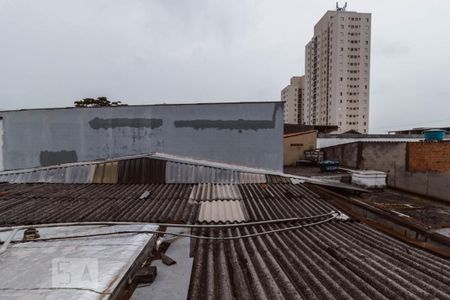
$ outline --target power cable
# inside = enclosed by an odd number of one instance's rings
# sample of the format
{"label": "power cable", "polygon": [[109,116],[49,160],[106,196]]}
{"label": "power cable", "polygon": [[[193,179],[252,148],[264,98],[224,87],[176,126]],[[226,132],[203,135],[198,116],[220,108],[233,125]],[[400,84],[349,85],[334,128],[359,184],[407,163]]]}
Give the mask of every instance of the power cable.
{"label": "power cable", "polygon": [[[338,217],[340,215],[336,213],[329,218],[319,221],[311,223],[300,225],[266,231],[251,234],[234,236],[224,237],[211,237],[207,236],[168,232],[156,230],[120,231],[107,233],[103,233],[80,235],[69,236],[59,237],[41,238],[32,240],[22,241],[11,241],[11,243],[41,242],[47,241],[62,240],[84,238],[93,237],[114,235],[121,234],[164,234],[183,237],[206,240],[233,240],[254,237],[281,232],[299,229],[308,227],[315,226],[328,222]],[[239,224],[234,224],[234,226],[229,226],[229,228],[240,227]]]}

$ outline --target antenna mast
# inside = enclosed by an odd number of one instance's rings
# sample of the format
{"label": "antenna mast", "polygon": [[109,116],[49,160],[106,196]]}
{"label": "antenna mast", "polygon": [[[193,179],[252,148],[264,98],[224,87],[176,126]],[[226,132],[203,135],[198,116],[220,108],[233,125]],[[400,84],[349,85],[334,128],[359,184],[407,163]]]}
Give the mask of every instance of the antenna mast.
{"label": "antenna mast", "polygon": [[343,7],[339,7],[339,3],[337,1],[336,3],[336,10],[339,11],[346,11],[347,6],[347,2],[346,1]]}

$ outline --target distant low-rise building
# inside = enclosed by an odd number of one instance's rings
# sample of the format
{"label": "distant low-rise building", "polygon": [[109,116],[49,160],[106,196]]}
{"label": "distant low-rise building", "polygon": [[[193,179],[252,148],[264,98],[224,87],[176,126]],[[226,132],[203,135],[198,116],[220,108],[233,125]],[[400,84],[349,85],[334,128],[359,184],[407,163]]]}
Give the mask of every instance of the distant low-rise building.
{"label": "distant low-rise building", "polygon": [[308,131],[286,134],[284,136],[284,165],[287,166],[295,165],[298,160],[305,159],[305,154],[303,153],[307,150],[313,150],[316,148],[317,136],[317,130],[310,130]]}
{"label": "distant low-rise building", "polygon": [[304,76],[295,76],[290,79],[290,84],[284,88],[281,92],[281,99],[284,103],[284,124],[303,124],[303,111],[304,91]]}

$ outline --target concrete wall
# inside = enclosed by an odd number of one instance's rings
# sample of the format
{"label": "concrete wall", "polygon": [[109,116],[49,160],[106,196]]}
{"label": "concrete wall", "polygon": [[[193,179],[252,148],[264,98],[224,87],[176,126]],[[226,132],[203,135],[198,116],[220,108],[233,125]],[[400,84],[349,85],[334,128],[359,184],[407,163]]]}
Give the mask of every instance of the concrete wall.
{"label": "concrete wall", "polygon": [[[343,166],[355,169],[365,169],[385,171],[388,175],[387,182],[389,186],[415,193],[433,197],[443,200],[450,201],[450,170],[445,169],[448,165],[449,155],[449,142],[434,143],[414,142],[416,143],[396,142],[357,142],[347,144],[324,148],[323,149],[326,159],[339,160]],[[428,165],[424,164],[427,160],[431,161]],[[434,168],[428,168],[423,166],[431,166]],[[411,165],[416,166],[411,169]]]}
{"label": "concrete wall", "polygon": [[335,160],[339,161],[341,165],[350,168],[358,168],[358,160],[357,162],[358,154],[358,147],[359,143],[350,143],[342,145],[330,147],[322,149],[324,152],[324,159]]}
{"label": "concrete wall", "polygon": [[80,108],[29,110],[0,112],[0,117],[3,117],[3,169],[17,169],[71,162],[110,158],[154,152],[159,152],[275,170],[282,170],[283,160],[283,107],[281,102],[249,102],[243,103],[137,106],[106,108]]}
{"label": "concrete wall", "polygon": [[305,158],[304,151],[307,150],[314,150],[316,147],[317,131],[307,132],[298,134],[284,135],[284,165],[287,166],[291,165],[295,165],[296,161]]}

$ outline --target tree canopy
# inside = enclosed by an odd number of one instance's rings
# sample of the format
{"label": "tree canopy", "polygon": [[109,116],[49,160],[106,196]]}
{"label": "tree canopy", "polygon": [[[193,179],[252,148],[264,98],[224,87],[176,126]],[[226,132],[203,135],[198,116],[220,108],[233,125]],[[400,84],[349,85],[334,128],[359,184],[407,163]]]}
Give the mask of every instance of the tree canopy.
{"label": "tree canopy", "polygon": [[105,97],[97,97],[96,99],[92,98],[85,98],[81,100],[75,101],[74,102],[75,107],[104,107],[121,106],[125,106],[128,104],[125,104],[120,101],[110,101]]}

